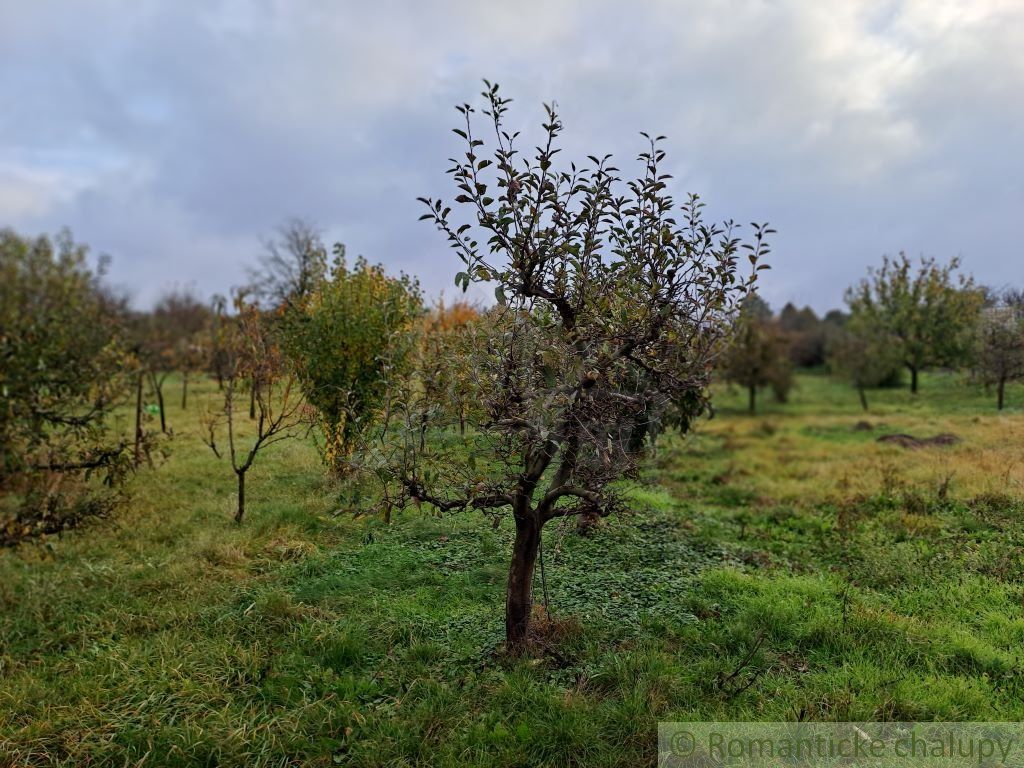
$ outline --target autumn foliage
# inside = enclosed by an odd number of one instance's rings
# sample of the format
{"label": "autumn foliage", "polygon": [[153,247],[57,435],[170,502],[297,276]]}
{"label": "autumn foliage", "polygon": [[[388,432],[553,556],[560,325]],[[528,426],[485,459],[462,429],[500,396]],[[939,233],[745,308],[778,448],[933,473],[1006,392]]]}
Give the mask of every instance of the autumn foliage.
{"label": "autumn foliage", "polygon": [[325,464],[335,474],[344,474],[358,435],[375,417],[382,404],[388,377],[402,374],[413,349],[413,330],[423,311],[418,282],[404,275],[394,277],[387,275],[381,266],[372,264],[360,257],[351,264],[346,260],[343,247],[338,246],[329,272],[293,307],[285,310],[281,321],[283,349],[309,403],[316,411],[323,438],[322,451]]}

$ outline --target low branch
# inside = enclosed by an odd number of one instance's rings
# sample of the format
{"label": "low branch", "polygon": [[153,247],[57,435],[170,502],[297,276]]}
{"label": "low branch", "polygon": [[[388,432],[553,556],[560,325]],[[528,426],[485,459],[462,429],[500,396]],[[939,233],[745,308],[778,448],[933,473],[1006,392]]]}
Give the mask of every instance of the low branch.
{"label": "low branch", "polygon": [[429,504],[442,512],[471,508],[480,510],[498,508],[511,505],[513,500],[509,494],[490,494],[451,499],[444,499],[427,491],[420,482],[412,479],[406,479],[402,483],[412,499],[416,501]]}
{"label": "low branch", "polygon": [[122,441],[117,446],[101,451],[93,456],[76,462],[53,462],[52,460],[47,463],[31,465],[31,469],[38,471],[64,472],[97,469],[111,466],[126,448],[126,444]]}
{"label": "low branch", "polygon": [[564,497],[575,497],[588,502],[596,508],[601,508],[601,498],[599,494],[577,486],[563,485],[548,492],[537,507],[542,519],[546,521],[558,517],[575,515],[580,513],[579,508],[567,508],[563,511],[555,508],[557,501]]}

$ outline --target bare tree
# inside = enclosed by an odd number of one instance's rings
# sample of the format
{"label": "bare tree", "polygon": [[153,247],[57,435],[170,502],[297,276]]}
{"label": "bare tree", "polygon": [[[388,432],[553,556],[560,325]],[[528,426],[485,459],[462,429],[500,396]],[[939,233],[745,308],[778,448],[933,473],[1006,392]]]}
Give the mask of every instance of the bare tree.
{"label": "bare tree", "polygon": [[319,283],[325,278],[327,270],[327,250],[317,229],[303,219],[293,218],[280,227],[276,238],[264,240],[264,252],[260,259],[260,266],[251,273],[251,289],[255,296],[264,306],[289,308],[299,303],[313,292]]}
{"label": "bare tree", "polygon": [[[240,298],[236,323],[226,339],[227,362],[223,393],[223,409],[206,413],[203,419],[206,433],[204,440],[218,458],[223,457],[216,440],[220,425],[226,428],[229,460],[237,479],[238,496],[235,522],[242,522],[245,511],[245,479],[258,454],[274,443],[295,437],[300,424],[303,403],[299,389],[291,375],[286,374],[280,350],[269,332],[266,321],[256,306],[244,303]],[[255,421],[255,434],[244,435],[237,423],[236,395],[242,385],[254,381],[261,382],[254,395]]]}

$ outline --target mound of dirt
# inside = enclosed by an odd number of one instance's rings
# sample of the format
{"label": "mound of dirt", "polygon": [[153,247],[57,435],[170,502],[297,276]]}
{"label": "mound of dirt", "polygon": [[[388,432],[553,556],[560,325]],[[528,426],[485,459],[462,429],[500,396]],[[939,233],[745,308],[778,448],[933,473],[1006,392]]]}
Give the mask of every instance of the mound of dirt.
{"label": "mound of dirt", "polygon": [[860,420],[852,427],[853,431],[870,431],[874,429],[874,426],[869,422],[864,420]]}
{"label": "mound of dirt", "polygon": [[876,442],[885,443],[892,443],[908,449],[916,449],[933,446],[944,446],[953,445],[961,442],[961,438],[956,435],[949,433],[944,433],[926,438],[917,438],[909,434],[898,433],[880,436]]}

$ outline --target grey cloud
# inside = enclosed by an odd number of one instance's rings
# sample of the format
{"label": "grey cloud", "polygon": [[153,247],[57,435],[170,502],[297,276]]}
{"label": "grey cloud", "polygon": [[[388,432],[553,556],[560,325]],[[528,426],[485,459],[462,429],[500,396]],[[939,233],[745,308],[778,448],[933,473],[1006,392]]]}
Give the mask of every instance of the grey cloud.
{"label": "grey cloud", "polygon": [[539,121],[541,101],[557,99],[564,115],[566,155],[614,152],[625,170],[641,146],[638,130],[665,132],[680,191],[700,191],[713,213],[743,221],[770,219],[779,231],[764,291],[775,304],[791,299],[823,309],[840,303],[843,289],[884,253],[902,249],[945,257],[959,253],[980,279],[996,284],[1021,280],[1014,226],[1023,199],[1024,12],[1011,2],[815,2],[811,0],[688,2],[439,3],[215,2],[190,7],[170,2],[20,3],[4,0],[0,33],[0,159],[0,223],[32,231],[70,224],[79,237],[114,255],[114,274],[144,305],[171,283],[194,282],[207,293],[241,280],[263,237],[287,216],[305,215],[360,254],[421,276],[428,290],[450,292],[457,259],[418,217],[416,195],[446,193],[445,159],[456,151],[453,103],[475,100],[481,76],[495,78],[516,100],[512,119],[527,129]]}

